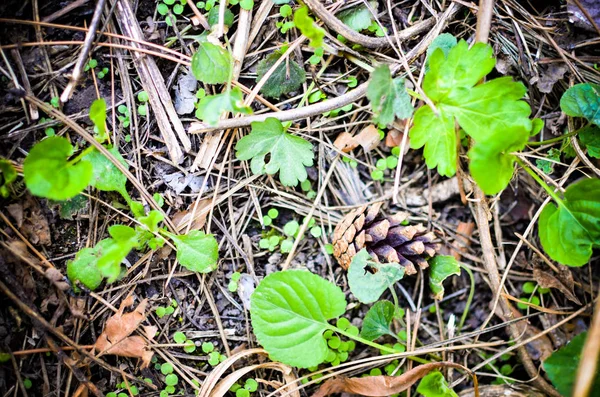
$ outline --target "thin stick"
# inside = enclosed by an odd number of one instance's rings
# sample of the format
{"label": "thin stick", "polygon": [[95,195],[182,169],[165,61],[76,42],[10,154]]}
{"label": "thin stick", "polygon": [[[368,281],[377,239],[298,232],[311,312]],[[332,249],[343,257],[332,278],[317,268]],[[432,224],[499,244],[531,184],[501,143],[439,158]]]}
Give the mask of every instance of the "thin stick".
{"label": "thin stick", "polygon": [[600,299],[597,298],[594,312],[594,316],[582,351],[576,378],[574,389],[572,395],[574,397],[585,397],[589,395],[591,390],[592,385],[596,376],[596,371],[598,364],[598,357],[600,354]]}
{"label": "thin stick", "polygon": [[60,97],[61,103],[66,103],[70,98],[80,78],[85,64],[93,44],[97,26],[98,26],[106,0],[98,0],[89,28],[88,33],[87,33],[78,59],[76,63],[70,80]]}

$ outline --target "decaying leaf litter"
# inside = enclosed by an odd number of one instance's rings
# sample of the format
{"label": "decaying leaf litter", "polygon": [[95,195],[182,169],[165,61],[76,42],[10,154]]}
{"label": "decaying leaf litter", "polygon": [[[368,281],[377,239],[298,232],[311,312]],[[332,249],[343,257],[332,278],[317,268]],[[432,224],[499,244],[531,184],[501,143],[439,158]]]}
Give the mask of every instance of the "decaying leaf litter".
{"label": "decaying leaf litter", "polygon": [[406,392],[426,396],[481,395],[596,395],[599,319],[595,306],[600,229],[599,140],[598,6],[588,1],[544,4],[507,1],[475,3],[267,1],[190,1],[96,2],[5,4],[1,6],[3,81],[1,176],[2,229],[0,262],[2,298],[0,387],[3,394],[64,395],[324,395],[341,392],[388,396]]}

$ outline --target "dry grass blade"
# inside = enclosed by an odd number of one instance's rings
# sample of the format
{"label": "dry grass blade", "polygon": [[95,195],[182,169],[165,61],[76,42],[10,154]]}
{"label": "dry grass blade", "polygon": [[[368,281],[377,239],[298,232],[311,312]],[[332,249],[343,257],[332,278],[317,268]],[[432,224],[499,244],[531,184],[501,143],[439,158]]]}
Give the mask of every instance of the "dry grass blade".
{"label": "dry grass blade", "polygon": [[343,378],[331,379],[325,382],[312,397],[325,397],[335,393],[347,393],[375,397],[382,397],[402,392],[407,390],[418,381],[432,371],[446,367],[458,368],[467,371],[472,375],[474,384],[475,396],[478,397],[478,384],[476,375],[461,365],[448,362],[436,362],[418,366],[406,372],[399,376],[372,376],[357,378]]}
{"label": "dry grass blade", "polygon": [[[287,383],[293,382],[295,379],[292,372],[292,368],[286,365],[276,362],[269,362],[265,363],[259,364],[244,367],[233,372],[227,376],[227,377],[220,381],[210,393],[210,397],[223,397],[235,383],[245,375],[253,371],[260,369],[273,369],[281,372],[285,378]],[[298,390],[294,390],[290,395],[293,397],[299,397],[300,395]]]}

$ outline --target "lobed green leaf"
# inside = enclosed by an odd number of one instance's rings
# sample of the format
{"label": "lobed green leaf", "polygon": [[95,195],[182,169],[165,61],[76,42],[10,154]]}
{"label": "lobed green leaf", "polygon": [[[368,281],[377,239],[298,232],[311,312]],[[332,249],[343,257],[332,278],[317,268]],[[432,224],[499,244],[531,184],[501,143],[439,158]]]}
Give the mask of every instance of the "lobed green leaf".
{"label": "lobed green leaf", "polygon": [[371,74],[371,78],[369,82],[366,95],[370,102],[374,115],[373,122],[384,125],[388,125],[392,123],[395,118],[404,119],[408,118],[413,114],[413,109],[410,98],[404,86],[404,80],[399,78],[393,79],[388,65],[383,65],[376,68]]}
{"label": "lobed green leaf", "polygon": [[195,115],[198,118],[210,125],[216,125],[219,119],[224,112],[251,114],[253,109],[243,104],[243,96],[242,92],[237,86],[220,94],[212,95],[208,95],[202,98],[199,103]]}

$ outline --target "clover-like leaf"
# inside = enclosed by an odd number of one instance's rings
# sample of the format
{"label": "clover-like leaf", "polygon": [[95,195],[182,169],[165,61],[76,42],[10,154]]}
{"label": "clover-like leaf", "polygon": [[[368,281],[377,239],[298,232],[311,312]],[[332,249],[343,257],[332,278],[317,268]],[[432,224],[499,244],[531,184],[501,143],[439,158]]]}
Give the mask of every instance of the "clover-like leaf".
{"label": "clover-like leaf", "polygon": [[309,15],[307,6],[300,7],[295,13],[293,20],[297,28],[300,29],[301,33],[305,36],[310,40],[309,45],[314,48],[322,47],[323,43],[323,39],[325,35],[324,29],[315,24],[315,22]]}
{"label": "clover-like leaf", "polygon": [[[563,396],[571,396],[576,379],[582,353],[588,332],[582,332],[574,337],[569,343],[553,353],[543,363],[543,367],[548,377],[559,393]],[[600,372],[596,370],[590,390],[593,392],[589,395],[595,395],[595,391],[600,390]]]}
{"label": "clover-like leaf", "polygon": [[105,125],[106,121],[106,101],[101,98],[93,101],[89,111],[89,117],[95,126],[97,133],[98,137],[98,141],[102,142],[106,141],[107,137]]}
{"label": "clover-like leaf", "polygon": [[452,256],[446,256],[438,255],[429,260],[429,285],[435,299],[440,300],[443,298],[445,290],[442,282],[452,275],[460,275],[461,270],[458,261]]}
{"label": "clover-like leaf", "polygon": [[437,114],[433,110],[421,109],[415,115],[414,124],[410,131],[410,145],[414,150],[424,146],[424,157],[429,168],[437,167],[440,175],[451,176],[456,172],[456,139],[455,122],[476,142],[469,155],[471,159],[471,171],[475,180],[486,194],[494,194],[505,188],[513,174],[514,157],[509,153],[523,148],[532,132],[539,130],[540,122],[533,123],[529,118],[531,110],[528,104],[522,99],[526,92],[525,85],[513,81],[510,77],[499,78],[480,85],[475,85],[492,70],[495,63],[490,46],[478,43],[470,49],[465,41],[461,40],[458,44],[450,49],[446,56],[442,48],[438,48],[428,57],[430,68],[425,77],[423,87],[425,93],[436,107]]}
{"label": "clover-like leaf", "polygon": [[459,397],[452,389],[448,384],[442,373],[438,371],[434,371],[426,375],[420,382],[417,388],[417,392],[421,394],[424,397]]}
{"label": "clover-like leaf", "polygon": [[252,113],[252,109],[243,103],[243,96],[242,92],[237,86],[220,94],[204,96],[199,103],[195,114],[197,118],[201,119],[210,125],[216,125],[223,112],[227,112],[248,114]]}
{"label": "clover-like leaf", "polygon": [[[290,59],[280,64],[266,81],[260,91],[265,96],[278,99],[282,95],[295,91],[306,81],[306,74],[304,69],[294,61]],[[257,77],[258,82],[276,62],[281,57],[281,53],[276,51],[263,60],[259,62],[256,69]]]}
{"label": "clover-like leaf", "polygon": [[384,335],[393,335],[390,329],[390,326],[395,314],[395,306],[390,301],[384,300],[375,303],[368,311],[364,318],[360,336],[367,340],[372,341]]}
{"label": "clover-like leaf", "polygon": [[227,82],[232,74],[233,64],[233,59],[230,53],[224,48],[207,41],[200,41],[198,44],[198,49],[192,58],[191,66],[192,72],[197,79],[207,84],[221,84]]}
{"label": "clover-like leaf", "polygon": [[[263,122],[252,122],[252,132],[240,140],[236,145],[236,157],[240,160],[251,160],[251,168],[254,174],[261,174],[265,173],[272,175],[279,172],[279,179],[284,186],[294,186],[307,179],[306,167],[313,165],[313,159],[312,144],[301,138],[290,134],[285,131],[280,121],[274,118],[268,118]],[[265,163],[266,155],[270,155],[269,163]]]}
{"label": "clover-like leaf", "polygon": [[374,122],[385,125],[391,124],[395,118],[404,119],[409,118],[413,112],[412,104],[404,86],[404,80],[399,78],[393,79],[388,65],[383,65],[376,68],[371,74],[371,78],[369,82],[366,95],[370,101],[374,116]]}
{"label": "clover-like leaf", "polygon": [[[369,27],[373,21],[373,16],[366,4],[360,4],[358,5],[340,12],[335,16],[339,19],[350,28],[358,32],[369,28]],[[378,5],[376,1],[370,1],[369,4],[374,11],[377,12]]]}
{"label": "clover-like leaf", "polygon": [[[87,154],[83,159],[89,161],[93,167],[93,177],[90,182],[90,185],[101,191],[116,191],[128,198],[129,197],[126,188],[127,177],[105,156],[97,150],[95,148],[91,153]],[[128,169],[128,164],[116,148],[112,147],[107,150],[123,165]]]}
{"label": "clover-like leaf", "polygon": [[403,278],[405,271],[403,267],[396,263],[378,263],[372,260],[371,256],[366,249],[362,249],[353,258],[348,271],[348,279],[350,290],[359,301],[366,304],[374,302],[378,300],[382,293],[396,282]]}
{"label": "clover-like leaf", "polygon": [[538,224],[540,241],[544,249],[553,260],[569,266],[582,266],[589,262],[593,249],[600,247],[600,179],[586,179],[570,185],[565,192],[564,199],[557,202],[558,206],[549,203],[542,211]]}
{"label": "clover-like leaf", "polygon": [[178,235],[168,234],[173,241],[177,249],[177,259],[183,266],[189,270],[204,273],[208,273],[217,269],[218,257],[218,243],[212,234],[207,234],[198,230],[192,230],[186,235]]}
{"label": "clover-like leaf", "polygon": [[83,160],[74,162],[68,160],[73,153],[73,148],[67,139],[63,137],[54,136],[43,140],[34,146],[26,158],[23,165],[23,172],[26,186],[33,195],[48,198],[54,200],[65,200],[73,197],[82,192],[88,185],[92,177],[93,170],[90,162]]}
{"label": "clover-like leaf", "polygon": [[593,124],[600,126],[600,85],[589,83],[582,83],[569,88],[563,95],[561,98],[560,103],[561,110],[566,114],[572,117],[583,117]]}
{"label": "clover-like leaf", "polygon": [[288,270],[286,271],[273,273],[264,278],[251,296],[251,317],[253,329],[258,341],[270,355],[272,359],[293,366],[304,368],[315,366],[325,361],[329,350],[323,332],[331,327],[327,322],[344,314],[346,305],[344,294],[339,287],[312,273],[300,270]]}

